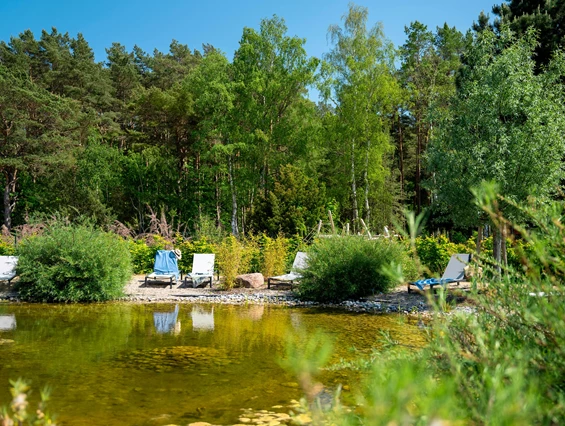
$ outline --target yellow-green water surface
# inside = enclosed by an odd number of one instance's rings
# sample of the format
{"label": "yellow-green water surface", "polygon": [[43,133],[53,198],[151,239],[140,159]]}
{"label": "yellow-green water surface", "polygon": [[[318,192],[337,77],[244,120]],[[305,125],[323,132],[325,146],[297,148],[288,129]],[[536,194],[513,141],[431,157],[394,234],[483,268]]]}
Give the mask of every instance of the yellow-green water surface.
{"label": "yellow-green water surface", "polygon": [[[53,389],[48,411],[58,414],[58,423],[69,425],[146,425],[185,424],[198,421],[206,421],[218,424],[236,423],[242,408],[265,409],[278,405],[288,405],[290,400],[300,398],[301,394],[294,377],[279,366],[278,361],[284,354],[286,333],[304,333],[304,338],[317,331],[330,335],[336,343],[333,362],[368,353],[378,345],[382,330],[388,331],[395,340],[412,345],[422,345],[425,337],[416,326],[404,322],[399,316],[359,314],[342,311],[253,305],[249,306],[174,304],[124,304],[95,305],[50,305],[0,304],[0,406],[8,405],[10,398],[8,380],[20,377],[31,380],[36,398],[39,390],[48,385]],[[339,383],[355,388],[357,378],[351,377],[346,370],[325,372],[321,378],[329,391]]]}

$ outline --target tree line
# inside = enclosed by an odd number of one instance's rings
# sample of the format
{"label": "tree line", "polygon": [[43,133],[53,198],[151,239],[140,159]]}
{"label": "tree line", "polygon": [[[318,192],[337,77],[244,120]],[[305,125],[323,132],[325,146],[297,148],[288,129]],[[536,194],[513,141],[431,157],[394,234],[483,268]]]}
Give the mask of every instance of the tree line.
{"label": "tree line", "polygon": [[[555,196],[562,170],[562,65],[555,51],[562,41],[550,28],[562,18],[558,8],[525,10],[525,2],[511,2],[492,8],[497,18],[492,22],[482,13],[471,31],[465,34],[446,24],[433,30],[416,21],[405,28],[406,42],[397,49],[386,37],[382,25],[369,26],[367,8],[351,4],[341,24],[329,26],[330,49],[321,59],[308,56],[303,38],[288,35],[284,20],[276,16],[262,20],[258,29],[244,28],[239,45],[230,62],[225,53],[206,43],[197,51],[173,39],[168,52],[147,53],[135,45],[131,52],[118,42],[106,49],[107,59],[99,64],[84,36],[44,30],[38,39],[29,30],[0,44],[0,168],[3,191],[3,225],[9,230],[38,213],[57,212],[90,217],[103,226],[116,220],[141,233],[148,229],[151,213],[163,212],[186,233],[207,221],[236,235],[251,232],[305,236],[330,209],[340,224],[351,223],[353,232],[360,230],[362,222],[377,230],[401,217],[404,209],[432,211],[433,223],[443,226],[475,227],[487,221],[470,205],[470,190],[482,180],[495,180],[519,202],[529,195]],[[319,91],[319,102],[312,101],[307,94],[312,87]],[[543,25],[536,34],[526,28],[542,21]],[[534,19],[535,12],[548,19]]]}

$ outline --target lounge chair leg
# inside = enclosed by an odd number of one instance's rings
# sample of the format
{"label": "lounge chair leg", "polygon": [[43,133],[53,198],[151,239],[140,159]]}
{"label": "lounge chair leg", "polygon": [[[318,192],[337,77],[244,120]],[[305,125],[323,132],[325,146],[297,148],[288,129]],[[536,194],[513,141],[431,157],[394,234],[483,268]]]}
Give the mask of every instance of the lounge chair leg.
{"label": "lounge chair leg", "polygon": [[270,286],[271,282],[270,278],[268,278],[268,289],[270,289]]}
{"label": "lounge chair leg", "polygon": [[407,283],[407,292],[410,293],[411,293],[411,288],[410,283]]}

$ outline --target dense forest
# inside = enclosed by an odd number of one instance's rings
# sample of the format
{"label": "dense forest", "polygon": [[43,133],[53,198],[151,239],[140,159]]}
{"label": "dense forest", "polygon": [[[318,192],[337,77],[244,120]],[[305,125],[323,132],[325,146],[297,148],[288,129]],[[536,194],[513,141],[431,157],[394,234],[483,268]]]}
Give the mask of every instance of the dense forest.
{"label": "dense forest", "polygon": [[[341,23],[329,27],[330,50],[321,58],[307,56],[304,39],[288,35],[284,20],[276,16],[262,20],[258,29],[244,28],[239,45],[230,62],[225,53],[206,43],[197,51],[173,39],[168,52],[147,53],[136,46],[130,52],[118,41],[106,49],[107,57],[103,63],[96,62],[92,49],[80,33],[75,37],[54,28],[37,37],[29,30],[0,43],[0,163],[3,193],[3,225],[9,230],[40,213],[91,217],[101,226],[119,221],[140,234],[148,229],[151,214],[163,214],[187,235],[201,223],[211,223],[236,235],[260,231],[268,234],[307,235],[331,211],[338,227],[349,223],[354,231],[361,230],[363,222],[377,232],[402,217],[404,209],[432,212],[430,223],[437,227],[472,229],[487,221],[472,204],[471,188],[484,180],[496,180],[504,194],[514,201],[556,196],[561,177],[564,142],[563,62],[557,50],[562,44],[563,17],[561,8],[534,1],[513,1],[493,7],[494,21],[482,13],[467,35],[446,24],[433,30],[416,21],[405,27],[406,42],[397,48],[388,41],[380,24],[370,25],[366,8],[351,4]],[[312,87],[320,93],[317,104],[308,97]]]}

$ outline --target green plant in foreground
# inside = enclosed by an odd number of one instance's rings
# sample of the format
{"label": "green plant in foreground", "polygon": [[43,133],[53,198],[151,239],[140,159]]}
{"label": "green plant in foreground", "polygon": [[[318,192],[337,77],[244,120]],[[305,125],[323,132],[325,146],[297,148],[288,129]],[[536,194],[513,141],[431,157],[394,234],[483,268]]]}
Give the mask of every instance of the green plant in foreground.
{"label": "green plant in foreground", "polygon": [[40,401],[36,410],[29,412],[29,403],[28,399],[30,392],[30,388],[28,383],[21,379],[14,381],[10,380],[11,387],[10,391],[13,398],[9,407],[3,407],[0,411],[0,425],[5,426],[18,426],[26,424],[38,426],[49,425],[55,425],[52,418],[45,410],[49,397],[50,392],[47,388],[40,393]]}
{"label": "green plant in foreground", "polygon": [[94,302],[110,300],[120,297],[123,293],[123,287],[131,277],[131,260],[127,242],[117,236],[100,230],[88,225],[71,225],[55,223],[49,226],[42,235],[31,237],[23,241],[19,247],[18,280],[18,290],[22,300],[45,302]]}
{"label": "green plant in foreground", "polygon": [[[476,279],[477,287],[483,290],[471,293],[476,313],[454,311],[447,315],[436,315],[430,325],[430,345],[421,351],[394,346],[394,339],[388,339],[388,348],[356,362],[342,363],[328,368],[366,371],[367,375],[362,385],[355,391],[357,404],[354,411],[321,409],[320,404],[311,404],[302,407],[319,423],[342,425],[394,425],[465,424],[506,425],[538,424],[555,425],[565,423],[565,311],[563,284],[565,280],[565,227],[562,222],[565,210],[564,202],[541,206],[516,207],[531,227],[527,229],[506,219],[497,208],[498,202],[512,202],[492,194],[481,198],[481,207],[496,225],[505,224],[520,233],[528,250],[521,254],[523,263],[520,269],[504,268],[500,276],[491,257],[482,256],[479,261],[485,273]],[[446,298],[442,296],[434,305],[439,313],[445,310]]]}

